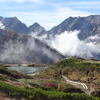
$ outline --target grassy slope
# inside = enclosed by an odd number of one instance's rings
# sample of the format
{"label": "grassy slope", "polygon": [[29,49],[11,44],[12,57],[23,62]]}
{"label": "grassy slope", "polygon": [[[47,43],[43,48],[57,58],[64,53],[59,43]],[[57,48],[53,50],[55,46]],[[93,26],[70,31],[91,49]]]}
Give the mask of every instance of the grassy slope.
{"label": "grassy slope", "polygon": [[[40,74],[41,78],[43,75],[43,77],[47,78],[50,77],[48,78],[53,78],[57,77],[55,78],[60,77],[58,76],[65,73],[68,74],[69,72],[69,75],[71,71],[73,71],[78,70],[84,72],[82,71],[88,72],[86,71],[96,70],[98,73],[100,70],[100,63],[96,63],[96,61],[82,58],[74,58],[76,59],[72,58],[68,58],[70,59],[64,59],[58,62],[54,63],[47,69],[43,70]],[[93,62],[95,63],[92,63]]]}
{"label": "grassy slope", "polygon": [[62,74],[66,76],[70,79],[74,81],[79,81],[87,84],[89,88],[91,93],[90,94],[95,96],[99,96],[100,98],[100,61],[95,60],[93,59],[77,58],[67,58],[69,59],[64,59],[51,65],[48,69],[43,70],[38,76],[39,77],[47,79],[52,79],[50,80],[55,79],[60,81],[64,81],[63,80],[61,76]]}
{"label": "grassy slope", "polygon": [[52,90],[52,88],[49,92],[48,90],[46,91],[45,91],[40,88],[36,89],[38,88],[31,88],[27,87],[27,86],[22,88],[13,86],[0,81],[0,90],[4,92],[8,95],[13,98],[15,98],[19,99],[24,98],[28,100],[100,100],[100,98],[95,98],[91,96],[89,96],[85,94],[70,93],[68,93],[60,92],[56,90]]}

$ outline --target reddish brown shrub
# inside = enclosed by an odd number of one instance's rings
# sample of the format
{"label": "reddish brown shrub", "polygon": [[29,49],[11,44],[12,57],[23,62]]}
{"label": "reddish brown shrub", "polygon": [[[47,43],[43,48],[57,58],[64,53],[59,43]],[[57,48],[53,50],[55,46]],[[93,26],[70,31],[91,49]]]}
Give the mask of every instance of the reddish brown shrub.
{"label": "reddish brown shrub", "polygon": [[25,78],[24,77],[23,73],[19,73],[19,75],[21,78]]}
{"label": "reddish brown shrub", "polygon": [[57,85],[51,82],[49,82],[45,85],[48,87],[58,88],[57,87]]}

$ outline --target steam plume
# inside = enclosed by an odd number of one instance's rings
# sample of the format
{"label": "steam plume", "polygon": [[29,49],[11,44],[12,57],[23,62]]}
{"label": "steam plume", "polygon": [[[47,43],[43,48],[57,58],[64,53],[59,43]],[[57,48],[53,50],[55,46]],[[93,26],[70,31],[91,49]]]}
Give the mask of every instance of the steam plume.
{"label": "steam plume", "polygon": [[[48,44],[52,47],[59,51],[60,52],[64,55],[69,56],[76,56],[80,57],[93,58],[93,54],[97,54],[100,53],[100,49],[97,48],[92,42],[88,43],[85,43],[85,42],[78,39],[78,35],[80,31],[74,30],[76,31],[72,31],[68,32],[66,31],[62,33],[59,35],[58,34],[53,37],[52,35],[49,40],[47,39],[45,39],[45,43],[46,41],[47,43]],[[40,38],[40,39],[44,41],[44,37]]]}
{"label": "steam plume", "polygon": [[53,38],[52,36],[50,43],[49,41],[50,46],[51,44],[53,48],[55,48],[65,55],[70,56],[74,56],[85,57],[89,57],[89,58],[93,57],[93,53],[97,53],[96,54],[100,53],[100,49],[99,49],[92,43],[86,43],[78,39],[78,37],[79,31],[75,31],[71,32],[73,31],[68,32],[66,31],[62,33],[59,35],[57,35]]}

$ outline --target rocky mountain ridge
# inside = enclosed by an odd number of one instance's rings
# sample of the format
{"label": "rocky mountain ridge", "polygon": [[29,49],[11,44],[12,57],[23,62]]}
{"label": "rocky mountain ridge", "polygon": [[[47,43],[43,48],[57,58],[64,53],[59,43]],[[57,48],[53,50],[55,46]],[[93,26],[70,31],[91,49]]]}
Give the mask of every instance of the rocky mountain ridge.
{"label": "rocky mountain ridge", "polygon": [[91,16],[83,17],[70,17],[65,20],[57,26],[53,27],[49,32],[48,30],[48,34],[54,34],[52,35],[60,34],[65,31],[69,31],[80,30],[79,35],[78,33],[78,37],[80,40],[84,40],[90,36],[93,36],[97,34],[100,34],[100,15],[89,15]]}
{"label": "rocky mountain ridge", "polygon": [[45,28],[40,25],[36,22],[32,25],[31,25],[28,27],[23,23],[15,17],[7,18],[0,17],[0,28],[2,29],[11,30],[15,31],[19,33],[28,34],[32,32],[35,33],[37,33],[38,36],[41,36],[43,34],[54,35],[63,33],[65,31],[69,31],[80,30],[79,35],[78,33],[78,37],[80,40],[84,40],[90,36],[94,36],[95,35],[100,34],[100,15],[89,15],[91,16],[83,17],[70,17],[66,19],[58,25],[52,28],[51,30],[47,31],[46,32]]}
{"label": "rocky mountain ridge", "polygon": [[40,35],[44,32],[46,32],[46,30],[41,26],[37,23],[35,23],[32,25],[28,27],[23,23],[19,20],[18,21],[17,17],[13,17],[7,18],[0,17],[0,29],[11,30],[19,33],[28,34],[32,32],[34,32],[32,33],[36,32]]}
{"label": "rocky mountain ridge", "polygon": [[41,35],[46,34],[46,30],[41,26],[39,24],[35,22],[33,25],[29,26],[29,28],[31,31],[31,33],[32,31],[34,35],[35,34],[37,36],[43,36]]}

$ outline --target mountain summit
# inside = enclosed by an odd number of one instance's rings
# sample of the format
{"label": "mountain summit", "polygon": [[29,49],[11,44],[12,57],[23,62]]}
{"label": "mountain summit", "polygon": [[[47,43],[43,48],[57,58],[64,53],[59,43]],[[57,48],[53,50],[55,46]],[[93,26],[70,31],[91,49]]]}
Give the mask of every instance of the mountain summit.
{"label": "mountain summit", "polygon": [[41,35],[46,34],[46,30],[36,22],[32,25],[28,27],[30,28],[28,29],[32,30],[30,31],[36,34],[38,36],[43,36]]}
{"label": "mountain summit", "polygon": [[20,21],[15,17],[9,18],[2,18],[4,17],[0,18],[0,22],[3,24],[1,25],[5,27],[3,29],[15,31],[19,33],[21,33],[26,34],[30,32],[30,31],[26,25]]}

